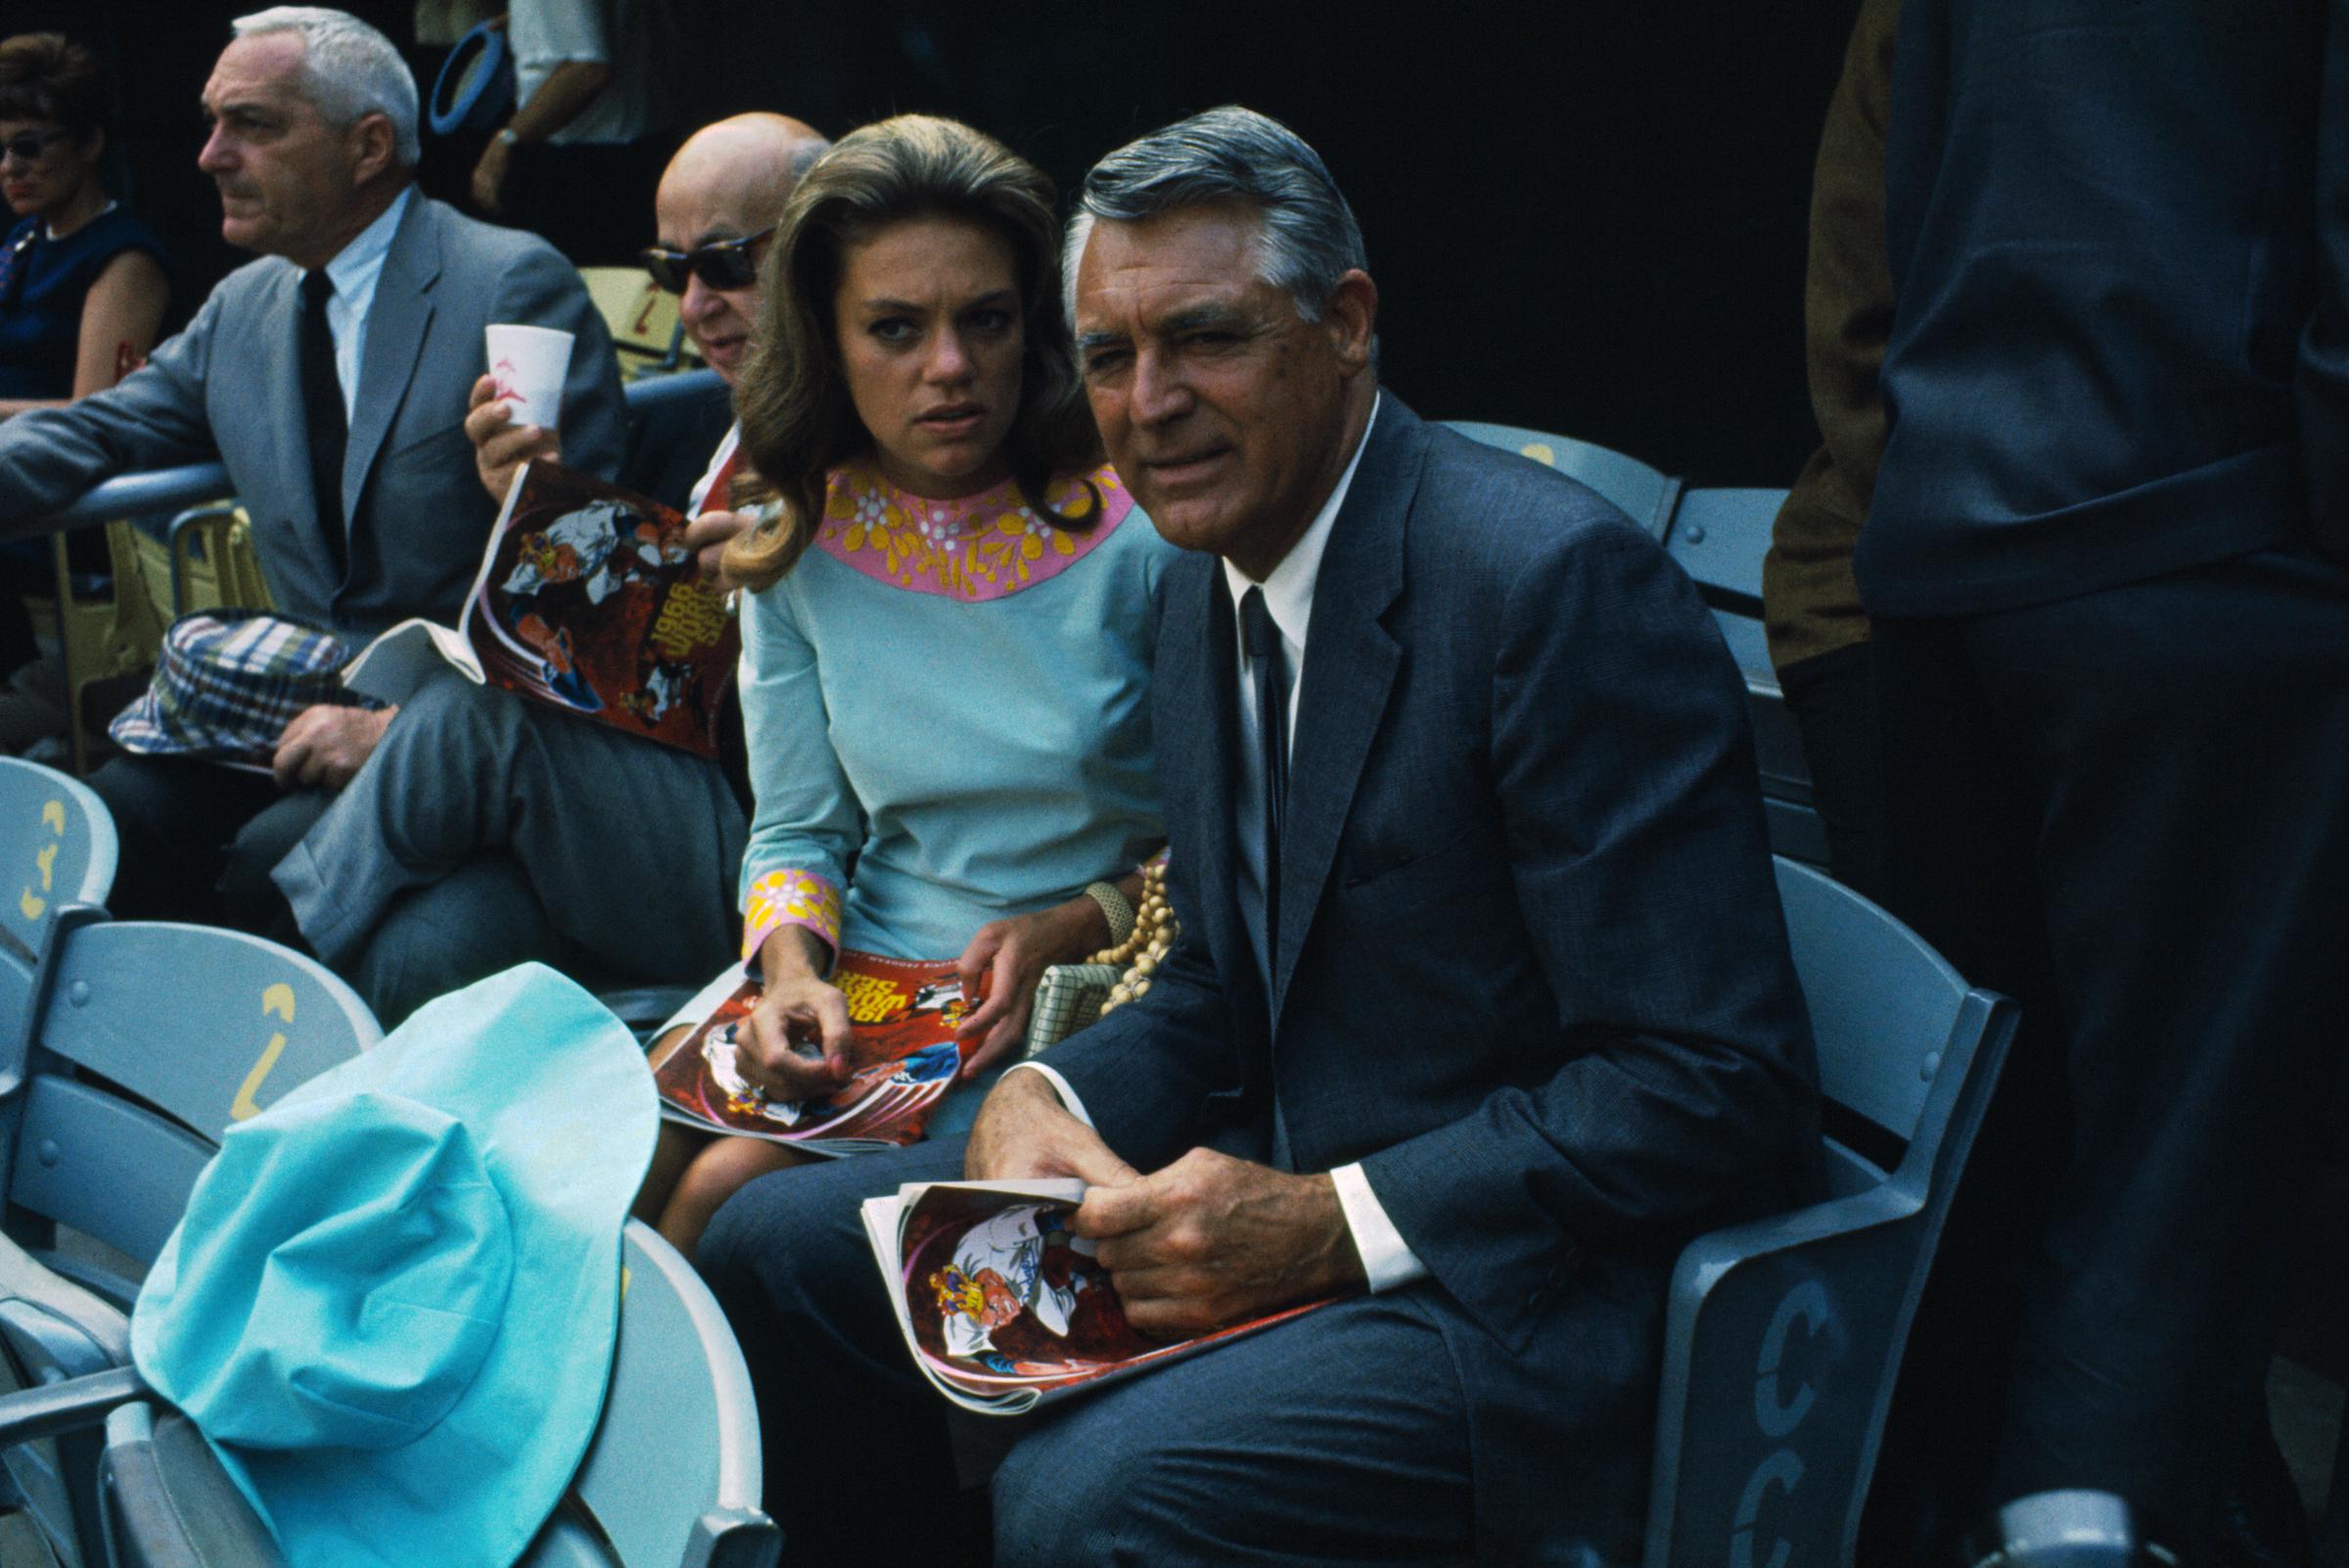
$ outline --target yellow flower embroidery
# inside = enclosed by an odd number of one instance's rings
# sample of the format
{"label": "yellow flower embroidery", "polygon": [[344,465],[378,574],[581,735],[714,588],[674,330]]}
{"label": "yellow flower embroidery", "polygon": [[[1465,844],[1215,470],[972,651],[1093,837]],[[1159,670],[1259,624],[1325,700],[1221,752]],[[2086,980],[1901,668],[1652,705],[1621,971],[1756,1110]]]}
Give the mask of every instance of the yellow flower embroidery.
{"label": "yellow flower embroidery", "polygon": [[[1044,576],[1082,553],[1095,535],[1063,528],[1028,505],[1011,480],[978,496],[947,500],[905,496],[889,486],[870,464],[851,464],[834,473],[817,542],[839,557],[889,582],[967,600],[989,600],[1036,579],[1042,562]],[[1122,487],[1106,466],[1082,477],[1064,477],[1053,484],[1048,503],[1059,515],[1084,517],[1097,505],[1108,507]],[[1112,512],[1122,518],[1127,505],[1117,505]]]}
{"label": "yellow flower embroidery", "polygon": [[807,926],[837,949],[841,920],[841,897],[839,889],[825,879],[801,870],[788,868],[767,873],[755,881],[746,899],[744,952],[746,960],[755,956],[767,935],[786,925]]}

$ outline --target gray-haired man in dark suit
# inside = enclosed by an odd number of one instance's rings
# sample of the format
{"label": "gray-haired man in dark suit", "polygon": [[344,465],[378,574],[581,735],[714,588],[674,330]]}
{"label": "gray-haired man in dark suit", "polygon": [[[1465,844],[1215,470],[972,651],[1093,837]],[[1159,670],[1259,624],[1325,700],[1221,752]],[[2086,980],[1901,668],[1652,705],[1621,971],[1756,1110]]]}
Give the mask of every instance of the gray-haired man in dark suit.
{"label": "gray-haired man in dark suit", "polygon": [[943,1406],[910,1371],[856,1231],[854,1198],[912,1178],[1080,1176],[1094,1185],[1070,1228],[1094,1240],[1137,1327],[1186,1333],[1336,1293],[1336,1305],[1071,1403],[1032,1424],[993,1483],[998,1564],[1629,1560],[1637,1555],[1665,1285],[1679,1246],[1695,1231],[1801,1197],[1818,1151],[1816,1074],[1774,892],[1737,677],[1692,587],[1640,530],[1573,481],[1425,425],[1375,382],[1376,296],[1352,215],[1317,156],[1276,122],[1230,108],[1196,116],[1109,156],[1088,176],[1071,237],[1073,317],[1091,404],[1117,467],[1167,537],[1197,552],[1170,570],[1154,689],[1179,941],[1146,995],[998,1084],[966,1141],[755,1182],[717,1217],[700,1260],[738,1328],[772,1424],[823,1409],[832,1463],[817,1471],[778,1444],[769,1484],[806,1560],[912,1559],[886,1532],[924,1526],[900,1482],[934,1453]]}

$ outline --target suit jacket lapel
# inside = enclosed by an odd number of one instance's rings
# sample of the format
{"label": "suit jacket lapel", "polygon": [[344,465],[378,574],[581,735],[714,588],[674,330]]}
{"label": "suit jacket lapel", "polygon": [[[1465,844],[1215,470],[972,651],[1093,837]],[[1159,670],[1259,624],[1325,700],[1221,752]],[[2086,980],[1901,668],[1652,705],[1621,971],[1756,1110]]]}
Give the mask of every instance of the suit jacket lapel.
{"label": "suit jacket lapel", "polygon": [[1426,436],[1416,417],[1390,393],[1384,395],[1351,488],[1333,524],[1316,579],[1293,738],[1280,876],[1280,950],[1272,959],[1275,1032],[1288,982],[1310,931],[1363,765],[1403,653],[1379,621],[1402,591],[1405,522],[1416,487]]}
{"label": "suit jacket lapel", "polygon": [[368,320],[343,480],[345,515],[355,523],[368,477],[410,382],[434,309],[430,291],[439,272],[438,235],[434,210],[420,192],[414,192],[402,215],[379,277]]}

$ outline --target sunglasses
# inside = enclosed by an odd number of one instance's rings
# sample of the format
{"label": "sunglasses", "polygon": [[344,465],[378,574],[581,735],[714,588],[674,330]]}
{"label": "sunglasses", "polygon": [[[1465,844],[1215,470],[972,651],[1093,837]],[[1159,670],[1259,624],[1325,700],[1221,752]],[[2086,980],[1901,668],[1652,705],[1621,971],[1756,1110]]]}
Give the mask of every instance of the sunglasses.
{"label": "sunglasses", "polygon": [[0,160],[12,157],[26,162],[37,161],[51,148],[70,138],[63,129],[43,132],[31,131],[21,133],[0,143]]}
{"label": "sunglasses", "polygon": [[699,277],[708,288],[724,291],[748,288],[756,279],[758,252],[774,231],[770,228],[737,239],[715,242],[685,253],[657,247],[642,252],[642,264],[658,287],[671,294],[683,294],[689,277]]}

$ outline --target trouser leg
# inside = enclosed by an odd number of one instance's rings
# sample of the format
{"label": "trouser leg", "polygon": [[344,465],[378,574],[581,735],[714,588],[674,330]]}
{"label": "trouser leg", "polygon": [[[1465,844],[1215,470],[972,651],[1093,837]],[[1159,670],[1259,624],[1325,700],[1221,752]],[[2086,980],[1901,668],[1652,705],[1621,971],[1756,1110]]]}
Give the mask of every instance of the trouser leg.
{"label": "trouser leg", "polygon": [[571,965],[570,949],[554,932],[522,871],[509,858],[494,856],[474,860],[446,877],[399,895],[349,964],[345,974],[388,1031],[425,1002],[521,963],[536,960],[562,969]]}
{"label": "trouser leg", "polygon": [[1872,637],[1884,803],[1883,899],[1971,982],[2012,997],[2021,1007],[2020,1029],[1952,1210],[1911,1331],[1871,1499],[1861,1561],[1891,1563],[1920,1560],[1929,1539],[1954,1540],[1987,1502],[1985,1472],[1999,1427],[2009,1354],[2022,1316],[2019,1255],[2036,1230],[2068,1132],[2067,1084],[2060,1068],[2060,1038],[2049,1026],[2047,961],[2033,870],[2035,802],[1964,660],[1955,623],[1878,620]]}
{"label": "trouser leg", "polygon": [[[2053,604],[1930,628],[1988,756],[1968,775],[2001,783],[2027,812],[1994,841],[1954,840],[1902,852],[1941,861],[1941,885],[1910,884],[1919,930],[1945,945],[1985,942],[1968,976],[2039,996],[2000,1101],[2031,1091],[2035,1065],[2060,1075],[2064,1103],[2043,1222],[2019,1254],[2023,1307],[1990,1488],[1993,1499],[2063,1485],[2119,1491],[2191,1553],[2205,1538],[2239,1438],[2244,1379],[2269,1343],[2278,1225],[2313,1151],[2317,1115],[2337,1058],[2349,877],[2349,813],[2337,785],[2349,748],[2349,575],[2315,558],[2273,551]],[[2024,882],[2036,909],[2004,939],[2035,950],[1999,955],[1973,897],[1986,863]],[[2003,1103],[2002,1136],[2022,1119]],[[1904,838],[1930,825],[1895,819]]]}
{"label": "trouser leg", "polygon": [[1318,1565],[1466,1561],[1475,1549],[1467,1406],[1453,1361],[1413,1289],[1378,1297],[1359,1297],[1092,1394],[1038,1417],[997,1472],[993,1486],[996,1567],[1180,1568],[1184,1565]]}
{"label": "trouser leg", "polygon": [[954,1515],[953,1459],[945,1422],[948,1403],[913,1368],[857,1214],[862,1198],[895,1192],[901,1182],[960,1178],[963,1142],[955,1138],[918,1144],[908,1149],[782,1172],[752,1182],[717,1212],[695,1257],[742,1346],[757,1395],[766,1468],[765,1500],[786,1534],[786,1561],[794,1565],[940,1562]]}
{"label": "trouser leg", "polygon": [[224,852],[218,886],[222,918],[228,925],[299,946],[302,944],[290,908],[271,877],[271,870],[310,830],[336,798],[324,790],[306,789],[284,794],[249,818],[231,839]]}
{"label": "trouser leg", "polygon": [[250,820],[285,797],[271,779],[197,759],[126,755],[109,761],[88,783],[107,805],[119,840],[119,866],[108,907],[117,918],[224,923],[220,886],[229,844]]}
{"label": "trouser leg", "polygon": [[2034,1268],[1995,1479],[2003,1492],[2082,1483],[2124,1492],[2196,1549],[2240,1442],[2241,1387],[2273,1339],[2276,1261],[2283,1221],[2310,1166],[2349,992],[2349,806],[2339,789],[2349,755],[2349,573],[2312,556],[2267,551],[2035,611],[1981,619],[1967,628],[1968,653],[2031,772],[2046,781],[2039,869],[2065,1069],[2073,1084],[2074,1136]]}
{"label": "trouser leg", "polygon": [[732,956],[735,882],[746,832],[742,815],[714,763],[538,707],[511,693],[474,686],[452,672],[430,681],[403,706],[374,754],[320,824],[275,871],[306,939],[330,963],[348,963],[397,898],[490,853],[520,864],[552,929],[615,979],[630,982],[688,980],[711,973]]}

